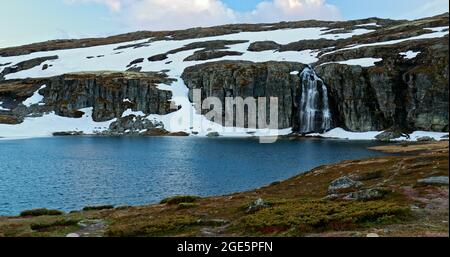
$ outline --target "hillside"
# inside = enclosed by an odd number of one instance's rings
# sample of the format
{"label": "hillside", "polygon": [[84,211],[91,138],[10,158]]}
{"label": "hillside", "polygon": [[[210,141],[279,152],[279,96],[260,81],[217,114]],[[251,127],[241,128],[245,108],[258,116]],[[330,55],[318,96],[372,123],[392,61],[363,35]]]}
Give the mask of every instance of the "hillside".
{"label": "hillside", "polygon": [[[246,136],[299,135],[360,139],[396,140],[441,139],[448,136],[448,40],[449,18],[447,14],[411,21],[372,18],[341,22],[312,21],[286,22],[274,24],[242,24],[174,31],[154,32],[139,32],[105,38],[50,41],[0,50],[0,138],[47,136],[54,134],[141,135]],[[217,121],[210,121],[203,115],[207,112],[192,104],[194,89],[202,89],[202,97],[215,97],[225,103],[225,97],[278,98],[278,124],[277,128],[257,127],[251,129],[237,128],[225,128]]]}

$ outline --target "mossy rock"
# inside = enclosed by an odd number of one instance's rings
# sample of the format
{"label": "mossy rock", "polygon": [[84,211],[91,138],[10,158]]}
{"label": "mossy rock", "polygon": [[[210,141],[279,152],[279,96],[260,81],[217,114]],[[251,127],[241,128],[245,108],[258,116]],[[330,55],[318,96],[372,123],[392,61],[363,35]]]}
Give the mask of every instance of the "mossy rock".
{"label": "mossy rock", "polygon": [[193,203],[200,199],[202,197],[196,196],[172,196],[174,197],[169,197],[164,199],[159,203],[162,204],[174,205],[182,203]]}

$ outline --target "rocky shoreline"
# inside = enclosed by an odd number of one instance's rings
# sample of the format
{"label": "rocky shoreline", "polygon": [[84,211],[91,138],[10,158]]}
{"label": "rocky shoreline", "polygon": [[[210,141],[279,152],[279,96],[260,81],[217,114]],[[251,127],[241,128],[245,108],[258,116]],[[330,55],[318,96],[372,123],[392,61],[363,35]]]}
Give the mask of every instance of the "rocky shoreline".
{"label": "rocky shoreline", "polygon": [[163,200],[158,205],[140,206],[105,206],[87,207],[82,210],[65,214],[61,212],[42,209],[24,212],[21,217],[0,217],[0,236],[54,236],[58,237],[103,236],[313,236],[317,237],[352,236],[362,237],[369,236],[430,236],[449,237],[448,216],[448,174],[448,141],[439,142],[390,144],[386,146],[375,147],[372,149],[396,155],[349,161],[318,167],[307,173],[251,191],[222,196],[202,198],[192,196],[174,197]]}

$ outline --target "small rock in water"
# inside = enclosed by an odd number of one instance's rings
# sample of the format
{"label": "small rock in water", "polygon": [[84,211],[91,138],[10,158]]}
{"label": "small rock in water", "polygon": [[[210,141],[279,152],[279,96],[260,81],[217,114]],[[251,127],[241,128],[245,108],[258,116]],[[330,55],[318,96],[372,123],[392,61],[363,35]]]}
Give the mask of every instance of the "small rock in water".
{"label": "small rock in water", "polygon": [[207,134],[207,137],[218,137],[221,135],[217,132],[211,132]]}
{"label": "small rock in water", "polygon": [[71,238],[75,238],[80,237],[80,235],[76,233],[69,233],[71,234],[67,234],[66,237]]}
{"label": "small rock in water", "polygon": [[369,233],[369,235],[368,233],[366,237],[380,237],[378,234],[374,233]]}
{"label": "small rock in water", "polygon": [[449,185],[449,177],[447,176],[440,176],[436,177],[429,177],[424,179],[420,179],[419,178],[418,183],[422,184],[426,184],[443,185]]}

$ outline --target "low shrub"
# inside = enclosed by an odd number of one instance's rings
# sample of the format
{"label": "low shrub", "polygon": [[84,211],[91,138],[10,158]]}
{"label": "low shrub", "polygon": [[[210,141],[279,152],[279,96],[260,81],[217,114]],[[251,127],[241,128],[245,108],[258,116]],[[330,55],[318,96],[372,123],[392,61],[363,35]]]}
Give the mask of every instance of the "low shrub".
{"label": "low shrub", "polygon": [[63,215],[64,213],[64,212],[57,210],[51,210],[42,208],[40,209],[35,209],[22,211],[20,214],[21,217],[32,216],[36,217],[37,216],[54,216]]}
{"label": "low shrub", "polygon": [[112,205],[103,205],[101,206],[87,206],[83,208],[83,211],[96,211],[101,210],[114,209],[114,206]]}
{"label": "low shrub", "polygon": [[169,197],[164,199],[159,203],[161,204],[165,204],[174,205],[182,203],[192,203],[200,199],[202,197],[196,196],[172,196],[174,197]]}

